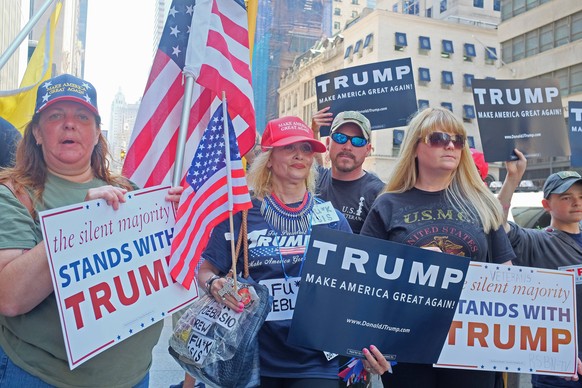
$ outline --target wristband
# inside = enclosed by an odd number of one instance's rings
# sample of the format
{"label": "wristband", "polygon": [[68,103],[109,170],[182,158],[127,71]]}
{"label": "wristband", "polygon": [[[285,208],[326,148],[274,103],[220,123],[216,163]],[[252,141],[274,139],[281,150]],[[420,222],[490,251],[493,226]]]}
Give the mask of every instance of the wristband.
{"label": "wristband", "polygon": [[220,276],[218,275],[213,275],[205,282],[207,294],[211,295],[211,289],[212,283],[216,280],[220,278]]}

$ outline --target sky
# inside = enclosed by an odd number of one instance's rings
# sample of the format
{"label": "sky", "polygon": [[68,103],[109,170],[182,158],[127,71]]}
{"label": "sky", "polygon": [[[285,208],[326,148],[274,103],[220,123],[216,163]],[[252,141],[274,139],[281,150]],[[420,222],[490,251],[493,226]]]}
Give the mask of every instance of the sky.
{"label": "sky", "polygon": [[110,120],[111,104],[117,92],[121,89],[127,103],[135,103],[143,94],[153,60],[153,40],[155,0],[97,0],[88,2],[88,13],[84,78],[93,84],[97,90],[98,106],[103,122],[102,129],[109,130]]}

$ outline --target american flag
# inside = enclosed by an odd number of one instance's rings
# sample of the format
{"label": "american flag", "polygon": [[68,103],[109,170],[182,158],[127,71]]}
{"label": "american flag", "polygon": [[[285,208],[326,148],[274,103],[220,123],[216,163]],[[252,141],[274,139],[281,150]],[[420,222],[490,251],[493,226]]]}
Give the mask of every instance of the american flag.
{"label": "american flag", "polygon": [[172,181],[178,138],[178,134],[184,98],[183,71],[185,67],[196,70],[197,81],[194,86],[186,139],[184,166],[178,166],[183,176],[210,118],[224,91],[229,102],[229,110],[238,139],[240,150],[243,155],[253,147],[255,140],[255,118],[249,61],[249,49],[247,29],[247,16],[243,0],[173,0],[144,93],[124,163],[123,174],[142,188]]}
{"label": "american flag", "polygon": [[[221,104],[212,117],[203,135],[187,173],[186,178],[188,185],[181,198],[177,214],[177,218],[171,250],[170,268],[172,277],[182,284],[185,288],[189,289],[195,275],[195,268],[208,241],[212,228],[227,218],[229,214],[229,206],[227,176],[227,163],[223,124],[223,108]],[[229,130],[232,196],[232,209],[233,213],[252,207],[244,170],[237,144],[234,129],[231,121],[227,114]]]}

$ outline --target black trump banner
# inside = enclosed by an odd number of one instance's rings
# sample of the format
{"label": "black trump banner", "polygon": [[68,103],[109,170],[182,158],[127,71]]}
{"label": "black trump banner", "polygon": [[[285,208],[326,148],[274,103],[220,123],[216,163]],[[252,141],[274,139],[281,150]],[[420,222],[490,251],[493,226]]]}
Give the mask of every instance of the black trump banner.
{"label": "black trump banner", "polygon": [[364,236],[350,234],[315,226],[311,235],[288,342],[305,347],[351,356],[362,356],[362,349],[374,343],[387,359],[402,362],[435,363],[439,356],[455,312],[468,268],[469,259]]}
{"label": "black trump banner", "polygon": [[582,167],[582,101],[570,101],[568,106],[569,114],[569,120],[568,124],[569,130],[569,136],[571,151],[571,158],[570,162],[572,167]]}
{"label": "black trump banner", "polygon": [[[372,130],[376,129],[406,126],[410,116],[416,112],[417,106],[414,80],[410,58],[380,62],[347,68],[324,74],[316,77],[317,106],[319,110],[329,106],[334,116],[343,111],[351,110],[360,112],[370,120]],[[330,129],[328,125],[320,129],[321,136],[327,136]]]}
{"label": "black trump banner", "polygon": [[563,112],[558,81],[553,79],[507,80],[474,79],[473,84],[473,94],[484,155],[487,162],[514,160],[517,158],[513,152],[516,147],[528,158],[534,158],[570,155],[570,151]]}

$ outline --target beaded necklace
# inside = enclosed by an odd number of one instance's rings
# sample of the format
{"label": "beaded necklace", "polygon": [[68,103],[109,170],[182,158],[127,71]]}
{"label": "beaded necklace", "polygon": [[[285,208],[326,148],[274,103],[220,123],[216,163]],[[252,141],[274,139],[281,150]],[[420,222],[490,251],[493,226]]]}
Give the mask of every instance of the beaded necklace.
{"label": "beaded necklace", "polygon": [[290,207],[285,204],[273,193],[264,197],[260,210],[265,220],[271,227],[284,235],[289,234],[305,234],[308,230],[311,224],[311,213],[314,203],[313,196],[307,191],[302,202],[297,208]]}
{"label": "beaded necklace", "polygon": [[[280,235],[298,235],[296,234],[310,235],[311,231],[311,221],[312,223],[311,211],[315,201],[310,193],[306,192],[302,202],[297,208],[290,207],[285,204],[273,193],[271,195],[265,196],[261,205],[260,211],[266,222],[275,233],[275,239],[279,253],[283,273],[286,280],[290,279],[286,272],[280,245]],[[298,276],[300,277],[305,260],[307,248],[305,249],[302,258]]]}

